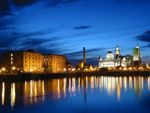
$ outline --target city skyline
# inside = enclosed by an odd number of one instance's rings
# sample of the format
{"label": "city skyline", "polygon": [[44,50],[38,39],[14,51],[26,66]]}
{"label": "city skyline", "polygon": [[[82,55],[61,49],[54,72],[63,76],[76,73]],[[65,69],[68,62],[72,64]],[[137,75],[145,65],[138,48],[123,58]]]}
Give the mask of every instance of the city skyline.
{"label": "city skyline", "polygon": [[141,53],[143,58],[146,62],[150,61],[150,56],[149,52],[150,46],[150,15],[148,15],[150,11],[149,4],[150,6],[150,0],[109,0],[109,2],[105,0],[49,0],[21,0],[23,1],[15,0],[0,0],[0,39],[1,37],[0,46],[0,52],[2,53],[9,50],[22,50],[33,49],[36,51],[44,53],[61,54],[66,55],[69,60],[73,63],[77,63],[78,61],[82,60],[82,47],[86,47],[87,58],[87,62],[92,64],[98,61],[98,56],[105,56],[107,51],[115,51],[115,46],[119,44],[122,55],[128,54],[132,55],[133,49],[137,43],[140,45],[142,53]]}

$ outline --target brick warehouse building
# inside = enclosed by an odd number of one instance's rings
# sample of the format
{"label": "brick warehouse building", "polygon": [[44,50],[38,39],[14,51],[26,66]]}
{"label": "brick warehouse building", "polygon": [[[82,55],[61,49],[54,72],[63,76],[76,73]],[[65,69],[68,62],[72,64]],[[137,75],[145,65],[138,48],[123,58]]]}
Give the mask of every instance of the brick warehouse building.
{"label": "brick warehouse building", "polygon": [[61,55],[53,55],[55,54],[44,55],[40,53],[35,52],[31,50],[27,51],[10,51],[4,54],[3,59],[1,62],[1,68],[4,67],[5,67],[7,72],[13,72],[34,73],[44,73],[42,72],[51,73],[60,73],[65,72],[67,65],[67,60],[65,56]]}

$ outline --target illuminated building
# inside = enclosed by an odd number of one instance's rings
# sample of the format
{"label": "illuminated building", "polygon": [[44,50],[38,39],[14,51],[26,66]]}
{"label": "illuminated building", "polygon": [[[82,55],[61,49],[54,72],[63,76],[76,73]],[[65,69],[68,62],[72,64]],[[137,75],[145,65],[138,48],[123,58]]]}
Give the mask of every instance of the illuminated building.
{"label": "illuminated building", "polygon": [[101,57],[99,60],[99,68],[104,67],[109,67],[107,68],[111,67],[115,67],[114,56],[112,52],[110,51],[108,51],[106,57],[104,61]]}
{"label": "illuminated building", "polygon": [[43,55],[39,53],[37,53],[33,51],[29,50],[30,51],[15,51],[7,52],[4,57],[3,62],[3,66],[6,67],[7,71],[10,72],[42,72],[43,70],[42,71],[43,61]]}
{"label": "illuminated building", "polygon": [[133,56],[131,55],[127,55],[125,56],[126,60],[126,65],[128,66],[132,66],[133,64]]}
{"label": "illuminated building", "polygon": [[94,69],[92,65],[85,65],[83,70],[86,71],[93,71]]}
{"label": "illuminated building", "polygon": [[67,67],[67,60],[65,56],[61,55],[55,55],[52,54],[48,55],[44,55],[44,71],[48,73],[60,73],[65,72],[65,71]]}
{"label": "illuminated building", "polygon": [[118,45],[116,46],[115,55],[116,59],[117,58],[121,56],[120,51],[120,49]]}
{"label": "illuminated building", "polygon": [[137,44],[136,48],[133,49],[133,59],[134,65],[140,65],[141,61],[141,57],[140,48]]}
{"label": "illuminated building", "polygon": [[121,64],[121,58],[120,49],[118,45],[116,46],[115,55],[115,67],[122,65]]}
{"label": "illuminated building", "polygon": [[131,66],[133,62],[133,57],[130,55],[121,56],[120,51],[120,50],[119,46],[116,46],[115,52],[115,56],[112,52],[113,51],[108,51],[105,59],[104,60],[101,58],[99,58],[99,62],[98,67],[101,68],[107,68],[120,67],[124,67]]}
{"label": "illuminated building", "polygon": [[93,66],[86,63],[86,50],[84,46],[83,49],[83,60],[79,62],[76,68],[78,71],[93,71],[94,70]]}
{"label": "illuminated building", "polygon": [[77,68],[78,70],[82,70],[84,67],[84,62],[82,61],[81,60],[78,64]]}
{"label": "illuminated building", "polygon": [[10,73],[15,73],[19,72],[26,73],[40,73],[44,72],[53,73],[58,73],[66,71],[67,65],[67,60],[65,56],[61,55],[53,55],[55,54],[49,55],[44,55],[40,53],[35,52],[31,50],[27,51],[12,51],[5,53],[3,60],[1,65],[2,71],[6,71]]}
{"label": "illuminated building", "polygon": [[133,49],[133,61],[139,61],[140,59],[140,49],[138,45],[137,44],[136,48]]}

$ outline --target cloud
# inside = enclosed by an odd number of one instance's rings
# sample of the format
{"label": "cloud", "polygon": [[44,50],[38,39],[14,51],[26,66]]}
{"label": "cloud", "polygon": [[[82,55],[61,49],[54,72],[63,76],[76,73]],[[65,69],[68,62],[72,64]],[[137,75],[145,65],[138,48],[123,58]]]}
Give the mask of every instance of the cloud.
{"label": "cloud", "polygon": [[143,48],[150,48],[150,44],[147,44],[147,45],[140,47]]}
{"label": "cloud", "polygon": [[126,4],[137,4],[146,3],[150,1],[150,0],[116,0],[116,3],[123,5]]}
{"label": "cloud", "polygon": [[[43,50],[43,52],[46,52],[46,50],[52,51],[55,52],[55,53],[59,51],[53,51],[55,49],[52,47],[57,47],[57,43],[56,43],[59,39],[59,37],[55,38],[54,36],[51,36],[44,38],[44,35],[53,34],[51,33],[58,32],[56,31],[60,29],[59,28],[53,29],[47,28],[49,29],[46,29],[38,31],[26,32],[27,33],[23,32],[19,32],[18,28],[11,31],[6,33],[6,32],[0,34],[0,50],[17,50],[34,49],[39,51]],[[49,47],[52,46],[51,48]]]}
{"label": "cloud", "polygon": [[0,0],[0,16],[11,15],[10,10],[10,6],[8,2],[8,0]]}
{"label": "cloud", "polygon": [[21,9],[17,10],[17,7],[23,8],[24,7],[32,4],[38,1],[41,1],[39,0],[0,0],[0,16],[13,16],[14,11],[13,13],[14,10],[21,11],[19,10]]}
{"label": "cloud", "polygon": [[0,32],[4,32],[5,34],[5,31],[11,30],[15,30],[16,28],[13,24],[15,23],[13,19],[11,18],[1,18],[0,23]]}
{"label": "cloud", "polygon": [[85,29],[90,29],[92,27],[90,26],[78,26],[73,28],[76,30],[80,30]]}
{"label": "cloud", "polygon": [[150,31],[147,31],[142,34],[136,37],[136,39],[141,41],[150,43]]}
{"label": "cloud", "polygon": [[38,1],[39,0],[12,0],[12,3],[17,6],[23,6],[30,5]]}
{"label": "cloud", "polygon": [[[97,53],[99,51],[105,50],[107,48],[94,48],[92,49],[86,49],[86,54],[89,54],[94,52]],[[83,50],[79,51],[66,54],[67,55],[69,55],[73,57],[80,56],[84,55],[83,54]]]}
{"label": "cloud", "polygon": [[80,0],[52,0],[45,5],[47,6],[57,6],[62,4],[71,3],[79,1]]}
{"label": "cloud", "polygon": [[[95,65],[94,62],[95,60],[97,63],[98,58],[100,54],[100,51],[102,54],[102,51],[108,49],[106,48],[94,48],[92,49],[86,49],[86,58],[88,63],[90,64],[91,63]],[[69,59],[72,63],[76,65],[76,63],[82,60],[83,58],[83,51],[81,50],[82,51],[78,51],[70,53],[65,54]]]}

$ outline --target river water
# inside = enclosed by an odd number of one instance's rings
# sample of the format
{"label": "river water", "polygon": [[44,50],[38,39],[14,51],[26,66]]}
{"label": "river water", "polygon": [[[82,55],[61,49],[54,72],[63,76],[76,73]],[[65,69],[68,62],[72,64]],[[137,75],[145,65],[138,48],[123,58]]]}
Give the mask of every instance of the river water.
{"label": "river water", "polygon": [[0,113],[150,113],[150,76],[146,77],[140,76],[124,76],[120,77],[100,76],[96,77],[97,76],[86,77],[66,78],[46,80],[33,80],[21,82],[0,82]]}

